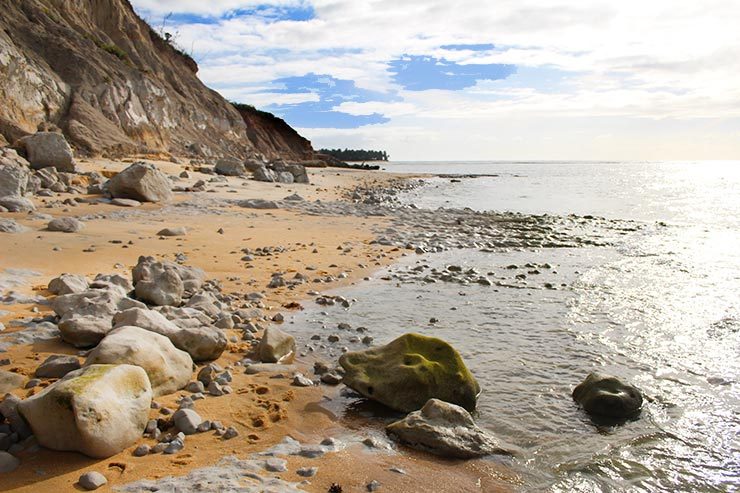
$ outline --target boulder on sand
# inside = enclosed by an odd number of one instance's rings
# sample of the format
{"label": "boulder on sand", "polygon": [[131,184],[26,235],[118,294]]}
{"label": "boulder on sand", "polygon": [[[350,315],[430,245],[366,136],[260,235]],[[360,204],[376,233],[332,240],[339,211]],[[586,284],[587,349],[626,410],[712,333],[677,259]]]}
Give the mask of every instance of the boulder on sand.
{"label": "boulder on sand", "polygon": [[0,370],[0,394],[4,394],[20,387],[25,383],[25,379],[23,375],[3,370]]}
{"label": "boulder on sand", "polygon": [[641,408],[643,399],[639,390],[635,387],[624,383],[614,376],[605,375],[594,372],[588,375],[586,379],[573,390],[572,397],[589,414],[614,418],[628,418],[637,415]]}
{"label": "boulder on sand", "polygon": [[70,373],[39,393],[19,403],[18,410],[29,424],[39,443],[43,446],[54,450],[77,451],[94,458],[106,458],[116,454],[140,439],[147,423],[152,399],[152,390],[146,373],[141,367],[130,365],[93,365]]}
{"label": "boulder on sand", "polygon": [[293,337],[286,333],[275,327],[267,327],[264,332],[258,348],[259,357],[261,362],[266,363],[281,363],[290,362],[295,353],[295,341]]}
{"label": "boulder on sand", "polygon": [[84,366],[103,364],[127,364],[139,366],[145,370],[149,379],[154,397],[171,394],[186,386],[190,379],[193,363],[191,358],[187,353],[176,348],[168,338],[159,334],[134,326],[125,326],[116,329],[109,333],[89,355]]}
{"label": "boulder on sand", "polygon": [[141,202],[167,202],[171,200],[173,196],[171,189],[171,183],[168,177],[153,165],[141,162],[133,164],[109,180],[108,185],[108,191],[113,198],[117,198],[132,199]]}
{"label": "boulder on sand", "polygon": [[85,276],[73,274],[67,274],[65,273],[50,281],[48,285],[48,290],[52,293],[58,295],[64,295],[74,293],[80,293],[89,289],[89,282]]}
{"label": "boulder on sand", "polygon": [[40,169],[49,167],[53,167],[62,172],[75,173],[75,168],[72,150],[62,134],[54,132],[39,132],[22,139],[22,143],[25,148],[29,163],[33,169]]}
{"label": "boulder on sand", "polygon": [[176,324],[157,311],[138,308],[132,308],[116,314],[113,318],[114,328],[131,325],[151,331],[166,337],[172,342],[175,347],[188,353],[195,362],[215,360],[222,354],[227,345],[227,339],[223,331],[211,326],[181,327]]}
{"label": "boulder on sand", "polygon": [[387,426],[386,431],[392,437],[411,447],[445,457],[467,459],[493,454],[510,454],[498,446],[496,439],[476,425],[471,415],[462,407],[436,399],[430,399],[420,410],[412,412],[402,419]]}
{"label": "boulder on sand", "polygon": [[57,218],[50,221],[47,226],[48,231],[56,232],[73,233],[78,232],[84,228],[84,223],[75,218],[71,217],[60,217],[62,218]]}
{"label": "boulder on sand", "polygon": [[214,168],[214,172],[221,175],[230,176],[244,176],[246,173],[246,169],[243,163],[237,159],[231,158],[225,158],[218,160]]}
{"label": "boulder on sand", "polygon": [[112,318],[115,313],[134,307],[145,307],[144,304],[127,297],[123,288],[113,285],[109,285],[104,289],[92,289],[79,293],[74,293],[58,296],[52,301],[52,307],[56,314],[60,316],[58,326],[63,340],[77,347],[84,348],[93,346],[99,343],[112,328]]}
{"label": "boulder on sand", "polygon": [[180,265],[166,261],[160,262],[152,257],[141,256],[132,271],[132,276],[135,288],[135,293],[137,298],[150,304],[159,306],[174,305],[181,305],[183,296],[191,296],[200,289],[205,280],[205,273],[200,269]]}
{"label": "boulder on sand", "polygon": [[480,389],[479,385],[464,363],[458,352],[443,340],[412,333],[403,335],[384,346],[357,352],[346,353],[340,357],[339,362],[346,372],[343,379],[343,383],[368,398],[373,399],[391,408],[406,412],[418,410],[430,399],[435,398],[459,405],[470,411],[474,410]]}
{"label": "boulder on sand", "polygon": [[28,168],[18,163],[12,162],[4,162],[0,167],[0,206],[11,212],[24,212],[36,210],[34,204],[24,196],[28,190],[30,176],[30,172]]}

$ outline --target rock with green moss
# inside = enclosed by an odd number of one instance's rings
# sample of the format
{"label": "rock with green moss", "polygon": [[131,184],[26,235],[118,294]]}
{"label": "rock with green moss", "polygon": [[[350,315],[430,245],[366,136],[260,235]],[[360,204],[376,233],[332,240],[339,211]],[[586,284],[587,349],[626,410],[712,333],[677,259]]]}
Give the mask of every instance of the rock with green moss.
{"label": "rock with green moss", "polygon": [[344,384],[365,396],[397,410],[407,412],[418,410],[430,399],[435,398],[461,406],[471,412],[475,407],[480,388],[476,380],[467,368],[458,352],[444,340],[412,333],[404,335],[384,346],[357,352],[346,353],[340,358],[339,362],[346,372],[343,380]]}
{"label": "rock with green moss", "polygon": [[93,365],[72,372],[39,393],[19,403],[18,410],[29,424],[41,445],[54,450],[79,452],[94,458],[107,458],[130,446],[140,438],[147,424],[152,397],[151,385],[145,371],[141,367],[130,365]]}
{"label": "rock with green moss", "polygon": [[167,337],[135,326],[122,326],[109,333],[89,355],[84,366],[99,364],[126,364],[137,365],[145,370],[151,384],[153,395],[156,397],[173,393],[183,388],[189,383],[192,373],[193,363],[190,356],[187,352],[177,349]]}

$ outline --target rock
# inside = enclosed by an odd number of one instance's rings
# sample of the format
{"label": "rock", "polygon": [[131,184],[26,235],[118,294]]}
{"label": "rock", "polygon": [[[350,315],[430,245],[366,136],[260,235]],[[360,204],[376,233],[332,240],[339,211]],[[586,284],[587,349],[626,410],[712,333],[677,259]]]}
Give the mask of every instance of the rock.
{"label": "rock", "polygon": [[177,348],[188,353],[194,361],[204,361],[217,359],[224,351],[228,343],[224,332],[214,327],[203,326],[195,327],[181,327],[169,320],[159,312],[140,308],[134,308],[117,313],[113,318],[113,324],[114,328],[130,325],[145,329],[167,337]]}
{"label": "rock", "polygon": [[133,164],[121,172],[116,175],[108,181],[108,190],[113,198],[133,199],[142,202],[167,202],[171,200],[173,196],[171,189],[171,183],[168,177],[153,165],[141,162]]}
{"label": "rock", "polygon": [[21,387],[25,383],[25,378],[21,375],[16,373],[10,372],[4,370],[0,370],[0,393],[4,394],[11,391]]}
{"label": "rock", "polygon": [[0,165],[0,197],[22,197],[27,191],[30,172],[27,167],[14,163],[9,163]]}
{"label": "rock", "polygon": [[296,470],[296,474],[302,477],[312,477],[316,475],[318,471],[318,467],[302,467]]}
{"label": "rock", "polygon": [[250,364],[245,367],[245,374],[252,375],[263,373],[290,374],[294,372],[296,368],[292,365],[279,364],[267,363],[258,363],[254,364]]}
{"label": "rock", "polygon": [[106,334],[112,330],[112,318],[115,313],[133,307],[145,307],[141,303],[126,297],[124,290],[116,286],[111,286],[106,289],[91,289],[83,292],[57,296],[52,303],[53,310],[61,317],[58,326],[63,340],[77,347],[90,347],[99,343]]}
{"label": "rock", "polygon": [[25,227],[19,224],[13,219],[6,219],[0,218],[0,233],[19,233],[25,231],[26,229]]}
{"label": "rock", "polygon": [[615,418],[628,418],[637,415],[641,408],[643,399],[639,390],[635,387],[624,383],[614,376],[605,375],[594,372],[588,375],[586,379],[573,390],[572,396],[575,401],[583,407],[586,412],[590,414]]}
{"label": "rock", "polygon": [[156,234],[159,236],[164,236],[168,237],[183,236],[187,235],[187,229],[184,227],[174,227],[172,228],[165,228],[161,230]]}
{"label": "rock", "polygon": [[292,195],[287,196],[282,199],[283,201],[292,202],[305,202],[305,199],[298,194],[297,193],[293,193]]}
{"label": "rock", "polygon": [[136,297],[148,303],[159,306],[180,304],[184,295],[193,294],[202,287],[205,280],[205,273],[200,269],[183,266],[167,261],[159,262],[152,257],[140,256],[137,264],[132,270],[132,276],[134,284]]}
{"label": "rock", "polygon": [[9,473],[15,470],[20,464],[20,460],[15,457],[7,452],[3,451],[0,451],[0,474]]}
{"label": "rock", "polygon": [[[0,207],[3,208],[9,212],[27,212],[34,211],[36,208],[32,201],[24,197],[12,196],[0,196]],[[1,176],[0,180],[2,180]]]}
{"label": "rock", "polygon": [[78,481],[79,486],[88,491],[96,490],[108,482],[105,476],[98,472],[88,472],[81,475]]}
{"label": "rock", "polygon": [[141,202],[132,199],[116,198],[111,199],[111,204],[121,207],[137,207],[141,206]]}
{"label": "rock", "polygon": [[243,208],[262,209],[278,209],[279,205],[274,201],[262,199],[247,199],[238,202],[238,205]]}
{"label": "rock", "polygon": [[366,397],[377,401],[399,411],[409,412],[419,409],[430,399],[435,398],[459,405],[471,411],[475,408],[480,387],[456,350],[443,340],[416,334],[405,334],[386,345],[357,352],[346,353],[340,357],[339,362],[346,372],[343,379],[343,383]]}
{"label": "rock", "polygon": [[293,384],[294,386],[303,387],[309,387],[314,385],[313,381],[310,379],[304,376],[303,374],[298,373],[294,375],[293,380]]}
{"label": "rock", "polygon": [[185,387],[189,382],[192,371],[193,362],[189,354],[176,348],[168,338],[150,331],[135,326],[124,326],[116,329],[109,333],[89,355],[84,366],[103,364],[126,364],[139,366],[145,370],[151,383],[151,387],[154,397],[170,394]]}
{"label": "rock", "polygon": [[342,376],[333,371],[331,372],[325,373],[320,377],[321,382],[330,385],[339,385],[343,380]]}
{"label": "rock", "polygon": [[75,293],[80,293],[88,290],[89,286],[88,279],[84,276],[72,274],[62,274],[62,275],[50,281],[48,285],[48,290],[52,293],[58,295],[63,295]]}
{"label": "rock", "polygon": [[225,158],[218,160],[214,168],[214,172],[221,175],[230,176],[242,176],[246,175],[246,169],[243,163],[237,159],[231,158]]}
{"label": "rock", "polygon": [[23,141],[30,164],[33,169],[40,169],[48,167],[53,167],[60,171],[74,173],[75,169],[73,158],[72,150],[62,134],[53,132],[39,132],[35,134],[24,138]]}
{"label": "rock", "polygon": [[264,469],[269,472],[287,472],[287,461],[283,459],[275,458],[269,458],[265,460]]}
{"label": "rock", "polygon": [[371,480],[366,486],[367,491],[369,492],[373,492],[379,490],[381,486],[380,482],[376,480]]}
{"label": "rock", "polygon": [[152,394],[150,383],[145,371],[140,367],[129,365],[92,365],[70,373],[41,392],[21,402],[18,407],[20,413],[30,425],[41,446],[55,450],[80,452],[94,458],[106,458],[116,454],[136,442],[140,437],[147,423]]}
{"label": "rock", "polygon": [[421,410],[412,412],[402,419],[387,426],[386,431],[392,437],[397,439],[411,447],[445,457],[465,459],[494,454],[509,454],[499,447],[494,437],[476,426],[471,415],[462,407],[436,399],[430,399]]}
{"label": "rock", "polygon": [[202,423],[202,419],[193,409],[179,409],[173,416],[173,420],[176,427],[186,435],[195,434],[199,425]]}
{"label": "rock", "polygon": [[228,427],[225,431],[223,435],[223,440],[228,440],[237,437],[239,434],[237,430],[233,427]]}
{"label": "rock", "polygon": [[77,357],[69,355],[51,355],[36,369],[35,376],[41,378],[61,378],[70,372],[82,368]]}
{"label": "rock", "polygon": [[31,436],[32,432],[27,423],[23,418],[18,411],[18,406],[21,401],[18,397],[12,394],[6,394],[0,404],[0,415],[2,415],[8,423],[12,432],[18,436],[18,439],[23,440]]}
{"label": "rock", "polygon": [[273,327],[267,327],[264,332],[258,348],[259,357],[261,362],[266,363],[287,363],[291,361],[294,355],[295,349],[295,342],[294,338],[277,328]]}
{"label": "rock", "polygon": [[222,310],[216,305],[220,305],[219,301],[216,299],[214,295],[207,291],[203,291],[192,296],[187,302],[186,307],[195,309],[200,311],[212,318],[215,318]]}
{"label": "rock", "polygon": [[133,451],[132,455],[136,457],[141,457],[145,456],[149,454],[151,450],[150,446],[146,444],[142,444],[138,446],[137,446],[135,450]]}
{"label": "rock", "polygon": [[47,224],[47,230],[50,231],[55,232],[74,233],[78,232],[84,228],[84,224],[75,218],[71,217],[63,217],[54,219]]}

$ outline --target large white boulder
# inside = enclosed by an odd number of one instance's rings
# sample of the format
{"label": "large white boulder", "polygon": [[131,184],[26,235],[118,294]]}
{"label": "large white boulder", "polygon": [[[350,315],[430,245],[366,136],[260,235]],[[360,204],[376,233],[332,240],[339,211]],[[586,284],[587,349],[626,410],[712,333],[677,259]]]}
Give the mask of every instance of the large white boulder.
{"label": "large white boulder", "polygon": [[172,305],[177,306],[182,303],[183,296],[189,296],[198,291],[205,281],[205,274],[201,269],[179,265],[171,262],[165,261],[160,262],[152,257],[143,257],[138,258],[138,263],[132,270],[132,276],[135,288],[136,298],[150,304],[160,306]]}
{"label": "large white boulder", "polygon": [[155,397],[173,393],[186,386],[190,379],[193,367],[193,362],[189,354],[176,348],[168,338],[142,328],[133,326],[125,326],[112,330],[89,355],[84,366],[103,364],[127,364],[139,366],[145,370],[150,380],[152,391]]}
{"label": "large white boulder", "polygon": [[30,164],[33,169],[40,169],[49,167],[53,167],[62,172],[75,172],[75,168],[72,150],[62,134],[51,132],[40,132],[24,138],[23,141]]}
{"label": "large white boulder", "polygon": [[140,438],[147,424],[152,397],[151,385],[145,371],[141,367],[130,365],[93,365],[72,372],[39,393],[19,403],[18,410],[29,424],[40,444],[51,449],[65,451],[77,451],[94,458],[107,458],[130,446]]}
{"label": "large white boulder", "polygon": [[116,314],[113,318],[114,328],[129,326],[139,327],[166,337],[179,349],[186,352],[191,356],[192,360],[197,362],[217,359],[225,350],[227,343],[226,335],[220,330],[210,325],[187,326],[181,327],[157,311],[138,308],[132,308]]}
{"label": "large white boulder", "polygon": [[153,165],[141,162],[133,164],[109,180],[108,185],[108,190],[112,197],[117,198],[131,199],[143,202],[167,202],[171,200],[173,196],[171,189],[172,185],[168,177]]}

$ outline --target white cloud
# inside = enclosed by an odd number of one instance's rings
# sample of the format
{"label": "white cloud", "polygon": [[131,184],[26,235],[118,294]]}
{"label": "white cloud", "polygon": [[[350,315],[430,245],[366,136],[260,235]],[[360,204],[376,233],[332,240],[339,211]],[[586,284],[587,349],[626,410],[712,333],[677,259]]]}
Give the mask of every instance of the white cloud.
{"label": "white cloud", "polygon": [[[431,2],[427,0],[306,1],[182,0],[133,0],[136,9],[159,16],[172,12],[219,16],[234,9],[269,4],[315,8],[316,18],[305,22],[269,22],[257,17],[234,17],[216,24],[179,25],[181,46],[192,48],[201,65],[200,77],[230,97],[260,105],[301,100],[301,96],[271,95],[268,88],[272,80],[312,72],[355,81],[359,88],[397,92],[402,101],[390,103],[343,103],[339,109],[358,116],[380,111],[392,119],[389,124],[346,131],[302,130],[324,141],[337,138],[336,146],[364,139],[375,142],[379,148],[394,147],[396,156],[413,157],[413,153],[430,153],[434,147],[423,142],[433,136],[449,148],[462,149],[472,157],[484,157],[503,148],[502,139],[508,135],[523,153],[532,152],[523,125],[521,136],[510,133],[511,122],[527,122],[533,133],[543,128],[542,121],[551,122],[549,143],[540,152],[554,152],[552,145],[572,146],[574,155],[584,150],[567,135],[579,135],[581,121],[598,117],[614,126],[597,129],[601,146],[587,149],[608,154],[617,143],[621,151],[634,149],[636,159],[649,147],[639,143],[650,137],[667,139],[666,130],[672,130],[677,149],[685,149],[693,141],[685,128],[694,128],[697,136],[716,134],[722,144],[700,147],[704,154],[740,153],[736,136],[740,118],[740,10],[736,0],[638,0],[523,0]],[[476,87],[460,92],[428,91],[417,93],[401,90],[387,70],[389,61],[403,54],[430,55],[462,63],[501,63],[569,72],[568,83],[561,87],[544,87],[536,81],[480,82]],[[439,46],[462,43],[493,43],[498,48],[494,52],[448,51]],[[633,127],[649,133],[636,136]]]}

